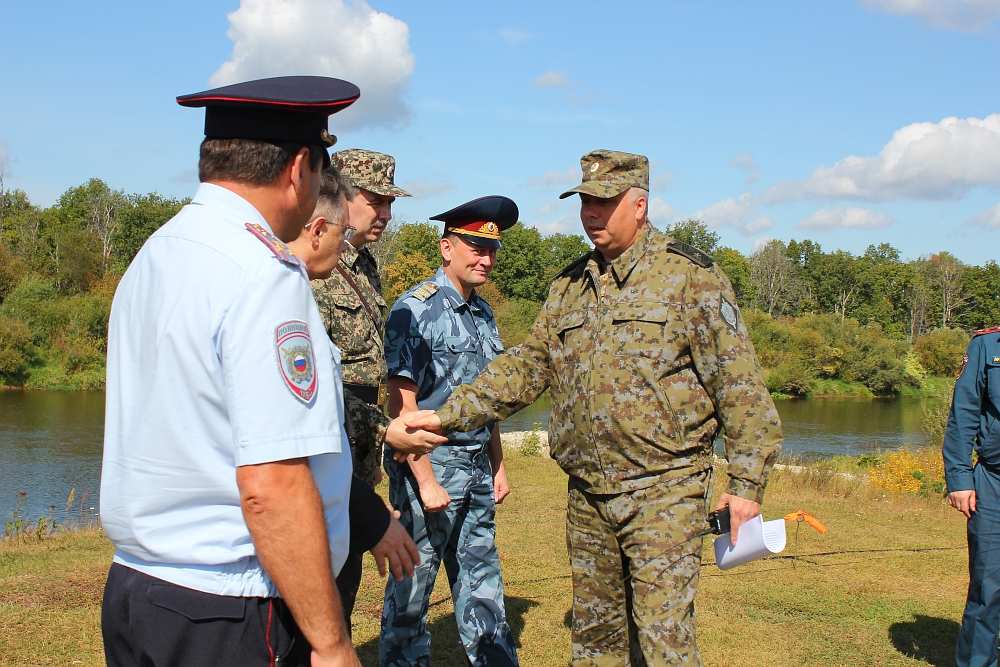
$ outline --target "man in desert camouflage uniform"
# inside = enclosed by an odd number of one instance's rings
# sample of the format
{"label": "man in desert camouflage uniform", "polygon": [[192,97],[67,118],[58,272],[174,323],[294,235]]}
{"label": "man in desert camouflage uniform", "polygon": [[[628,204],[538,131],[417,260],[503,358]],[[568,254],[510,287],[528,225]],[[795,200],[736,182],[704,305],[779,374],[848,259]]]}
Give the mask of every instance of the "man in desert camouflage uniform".
{"label": "man in desert camouflage uniform", "polygon": [[[383,342],[386,305],[382,296],[377,264],[367,244],[378,241],[391,216],[391,206],[396,197],[407,197],[411,195],[394,185],[394,157],[367,150],[349,149],[334,153],[331,158],[343,176],[357,191],[348,203],[350,224],[357,229],[348,242],[335,269],[328,279],[312,281],[313,292],[328,335],[341,351],[346,411],[353,427],[351,444],[355,475],[374,488],[381,478],[381,440],[378,430],[390,421],[384,416],[386,369]],[[337,581],[346,615],[350,617],[362,576],[362,550],[352,549]]]}
{"label": "man in desert camouflage uniform", "polygon": [[446,431],[465,431],[501,420],[533,402],[547,387],[551,389],[552,411],[549,429],[551,455],[569,475],[567,536],[574,590],[573,665],[701,665],[695,639],[694,597],[699,574],[702,540],[695,537],[706,527],[714,438],[723,428],[729,480],[718,506],[731,509],[734,540],[740,525],[758,513],[770,469],[781,447],[780,423],[728,279],[707,254],[658,232],[647,220],[648,160],[639,155],[599,150],[582,157],[583,183],[561,196],[580,195],[582,226],[596,248],[558,274],[539,316],[524,342],[495,359],[471,385],[460,386],[434,416],[405,421]]}

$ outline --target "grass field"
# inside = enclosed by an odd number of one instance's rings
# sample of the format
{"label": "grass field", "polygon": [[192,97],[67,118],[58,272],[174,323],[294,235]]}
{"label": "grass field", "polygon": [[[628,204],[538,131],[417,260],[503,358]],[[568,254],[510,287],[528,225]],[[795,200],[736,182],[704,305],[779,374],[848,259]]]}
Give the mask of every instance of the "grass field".
{"label": "grass field", "polygon": [[[964,519],[938,499],[881,497],[855,478],[838,475],[804,475],[776,471],[764,507],[765,520],[802,508],[822,520],[830,530],[822,536],[806,525],[788,525],[788,545],[783,555],[723,573],[714,567],[709,540],[698,598],[699,645],[707,666],[828,666],[951,665],[967,585]],[[98,531],[60,535],[42,542],[0,543],[0,665],[103,665],[99,626],[100,594],[113,549]],[[527,667],[565,666],[570,660],[568,620],[571,593],[563,530],[566,477],[551,460],[511,453],[508,457],[513,493],[498,511],[498,528],[507,597],[507,612],[518,640],[521,664]],[[464,667],[445,577],[442,571],[433,596],[430,617],[434,666]],[[363,665],[377,665],[377,636],[383,589],[370,558],[355,617],[355,637]]]}

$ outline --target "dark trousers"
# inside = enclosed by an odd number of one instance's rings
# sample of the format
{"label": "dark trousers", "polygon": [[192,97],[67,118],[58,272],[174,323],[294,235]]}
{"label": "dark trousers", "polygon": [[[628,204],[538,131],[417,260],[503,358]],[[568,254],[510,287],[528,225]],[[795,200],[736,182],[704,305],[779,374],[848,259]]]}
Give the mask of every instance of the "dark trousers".
{"label": "dark trousers", "polygon": [[311,649],[281,598],[235,597],[208,594],[163,581],[116,563],[111,567],[104,593],[102,613],[102,629],[107,665],[113,667],[221,667],[286,665],[309,667]]}
{"label": "dark trousers", "polygon": [[989,471],[982,465],[977,465],[974,471],[974,482],[977,510],[968,521],[967,528],[969,555],[970,585],[956,652],[957,667],[995,667],[998,662],[998,631],[1000,627],[1000,475]]}
{"label": "dark trousers", "polygon": [[344,615],[346,626],[350,635],[352,630],[351,618],[362,579],[363,567],[363,554],[350,551],[346,560],[340,572],[336,578],[336,583]]}

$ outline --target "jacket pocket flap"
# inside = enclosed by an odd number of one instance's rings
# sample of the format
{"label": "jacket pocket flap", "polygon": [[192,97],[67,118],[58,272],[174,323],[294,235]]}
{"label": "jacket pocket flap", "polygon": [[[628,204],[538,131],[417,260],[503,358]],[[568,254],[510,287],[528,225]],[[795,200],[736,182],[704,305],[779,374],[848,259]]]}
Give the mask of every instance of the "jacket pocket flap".
{"label": "jacket pocket flap", "polygon": [[557,331],[562,332],[574,328],[582,326],[586,320],[588,312],[586,309],[579,309],[563,313],[557,322],[556,327]]}
{"label": "jacket pocket flap", "polygon": [[663,302],[651,301],[630,301],[614,305],[611,318],[615,321],[642,321],[656,323],[665,323],[668,318],[668,308]]}
{"label": "jacket pocket flap", "polygon": [[243,620],[245,613],[246,599],[241,597],[215,595],[170,584],[154,584],[150,585],[147,595],[148,601],[154,605],[180,614],[192,621],[201,621],[215,619]]}
{"label": "jacket pocket flap", "polygon": [[492,337],[489,339],[489,343],[493,350],[495,352],[499,353],[503,351],[503,345],[501,339],[498,337]]}
{"label": "jacket pocket flap", "polygon": [[472,339],[464,337],[444,337],[444,343],[447,349],[453,353],[476,352],[478,348],[477,347]]}
{"label": "jacket pocket flap", "polygon": [[342,308],[355,309],[360,308],[362,304],[357,294],[352,292],[350,293],[334,293],[329,295],[332,302],[337,306]]}

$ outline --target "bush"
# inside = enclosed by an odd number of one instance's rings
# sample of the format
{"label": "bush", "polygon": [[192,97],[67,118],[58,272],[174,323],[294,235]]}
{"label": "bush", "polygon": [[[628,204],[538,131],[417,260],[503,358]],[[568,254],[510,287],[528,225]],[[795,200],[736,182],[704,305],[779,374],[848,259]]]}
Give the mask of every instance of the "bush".
{"label": "bush", "polygon": [[945,376],[954,376],[962,369],[962,360],[969,342],[969,337],[963,330],[940,328],[916,339],[914,346],[922,366],[931,374]]}
{"label": "bush", "polygon": [[13,291],[8,295],[0,309],[0,314],[25,324],[31,331],[36,343],[41,343],[46,337],[50,324],[47,310],[50,303],[57,298],[58,293],[52,280],[35,275],[29,275],[23,279]]}
{"label": "bush", "polygon": [[869,484],[873,487],[896,495],[911,494],[918,494],[926,496],[941,496],[945,491],[943,459],[939,448],[922,448],[915,451],[902,449],[883,455],[880,462],[871,469],[868,476]]}
{"label": "bush", "polygon": [[27,379],[29,367],[34,355],[33,335],[30,329],[22,323],[0,315],[0,386],[22,386]]}

